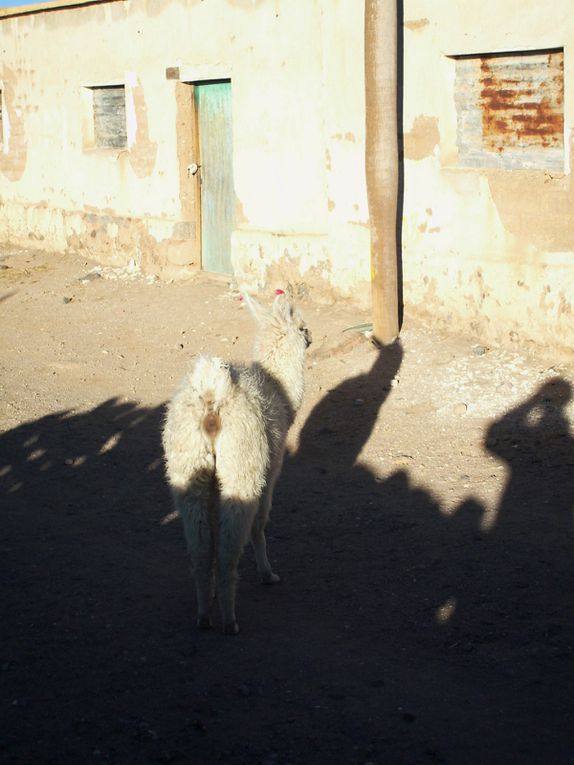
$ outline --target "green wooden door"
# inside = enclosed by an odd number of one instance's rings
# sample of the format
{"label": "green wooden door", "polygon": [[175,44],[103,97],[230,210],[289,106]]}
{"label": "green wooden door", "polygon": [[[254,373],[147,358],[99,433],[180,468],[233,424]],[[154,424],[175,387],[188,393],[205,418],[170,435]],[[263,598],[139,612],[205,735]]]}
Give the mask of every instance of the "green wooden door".
{"label": "green wooden door", "polygon": [[201,195],[201,228],[202,268],[209,272],[231,273],[231,236],[234,214],[234,199],[232,159],[231,85],[229,81],[196,84],[194,90],[199,135]]}

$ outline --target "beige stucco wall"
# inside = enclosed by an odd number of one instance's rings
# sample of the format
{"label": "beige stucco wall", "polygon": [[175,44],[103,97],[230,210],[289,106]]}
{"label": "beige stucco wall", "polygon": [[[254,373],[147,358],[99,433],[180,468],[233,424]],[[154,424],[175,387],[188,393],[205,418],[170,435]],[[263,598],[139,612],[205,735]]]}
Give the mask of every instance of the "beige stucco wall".
{"label": "beige stucco wall", "polygon": [[[370,299],[368,218],[364,171],[363,1],[357,0],[112,0],[23,15],[0,15],[3,52],[0,69],[6,140],[0,151],[0,240],[55,250],[78,249],[105,262],[124,264],[133,258],[147,270],[170,275],[187,266],[198,267],[198,231],[192,190],[182,169],[188,148],[180,133],[189,129],[181,113],[182,83],[217,77],[232,78],[236,220],[232,238],[232,260],[237,282],[259,285],[289,281],[310,288],[317,299],[348,298],[367,308]],[[570,0],[483,0],[479,7],[471,0],[404,0],[404,130],[403,283],[406,314],[424,313],[436,322],[476,333],[486,342],[519,339],[558,348],[574,347],[574,197],[570,161],[574,127],[573,66],[574,19]],[[458,166],[453,55],[565,47],[565,172],[467,169]],[[128,150],[97,150],[84,148],[85,86],[124,82],[128,96]]]}
{"label": "beige stucco wall", "polygon": [[[133,257],[149,270],[172,272],[171,266],[198,265],[197,229],[182,206],[182,184],[177,129],[176,81],[166,79],[167,67],[178,70],[177,80],[188,82],[220,77],[232,78],[234,178],[237,216],[232,239],[232,259],[237,280],[261,284],[268,279],[309,280],[347,296],[361,283],[362,303],[368,303],[368,226],[362,155],[364,96],[359,74],[362,70],[362,13],[355,0],[265,0],[258,2],[242,0],[122,0],[4,18],[0,23],[5,52],[0,76],[11,126],[9,145],[0,165],[0,239],[52,249],[81,248],[99,259],[121,264]],[[121,151],[83,148],[82,87],[108,83],[126,83],[129,149]]]}
{"label": "beige stucco wall", "polygon": [[[405,138],[405,191],[403,228],[405,299],[410,311],[419,310],[447,323],[470,328],[488,341],[529,340],[551,347],[574,348],[574,193],[570,163],[574,126],[574,84],[571,74],[574,69],[574,17],[569,0],[528,1],[516,0],[451,3],[447,0],[405,0],[405,70],[404,124]],[[563,172],[469,169],[459,167],[457,158],[453,55],[531,50],[564,47],[564,128],[565,155]]]}

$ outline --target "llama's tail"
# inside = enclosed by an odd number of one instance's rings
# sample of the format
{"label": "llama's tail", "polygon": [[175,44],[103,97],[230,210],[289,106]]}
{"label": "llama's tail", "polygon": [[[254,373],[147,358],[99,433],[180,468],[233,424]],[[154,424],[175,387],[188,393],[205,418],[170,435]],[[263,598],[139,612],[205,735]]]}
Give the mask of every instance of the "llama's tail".
{"label": "llama's tail", "polygon": [[221,359],[200,355],[183,379],[168,406],[162,437],[165,454],[168,479],[174,491],[188,493],[193,485],[195,494],[211,487],[216,468],[216,455],[221,437],[225,430],[226,410],[229,404],[234,398],[235,383],[232,377],[234,371]]}
{"label": "llama's tail", "polygon": [[220,411],[224,403],[228,402],[232,393],[233,385],[230,366],[221,359],[216,357],[199,356],[190,377],[191,386],[201,405],[201,430],[204,436],[213,447],[221,429],[221,422]]}
{"label": "llama's tail", "polygon": [[256,374],[246,381],[243,375],[249,375],[249,370],[225,363],[222,359],[200,356],[183,380],[168,407],[163,437],[168,479],[175,492],[198,494],[214,488],[237,501],[253,502],[262,493],[270,463],[270,453],[265,415],[265,405],[257,389]]}

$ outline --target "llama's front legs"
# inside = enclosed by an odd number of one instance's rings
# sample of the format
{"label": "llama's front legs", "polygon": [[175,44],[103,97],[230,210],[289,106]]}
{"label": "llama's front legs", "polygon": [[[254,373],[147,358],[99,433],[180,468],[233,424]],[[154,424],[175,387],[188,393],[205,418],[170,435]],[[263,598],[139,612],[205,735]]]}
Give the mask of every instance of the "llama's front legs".
{"label": "llama's front legs", "polygon": [[235,603],[238,563],[244,547],[247,541],[256,507],[255,503],[222,499],[220,509],[217,555],[217,595],[221,612],[223,633],[229,635],[238,635],[239,629],[235,612]]}
{"label": "llama's front legs", "polygon": [[273,584],[280,581],[280,577],[272,571],[268,557],[265,530],[271,507],[273,488],[270,484],[266,489],[260,501],[259,508],[252,525],[251,534],[251,541],[255,556],[258,574],[262,583],[267,584]]}

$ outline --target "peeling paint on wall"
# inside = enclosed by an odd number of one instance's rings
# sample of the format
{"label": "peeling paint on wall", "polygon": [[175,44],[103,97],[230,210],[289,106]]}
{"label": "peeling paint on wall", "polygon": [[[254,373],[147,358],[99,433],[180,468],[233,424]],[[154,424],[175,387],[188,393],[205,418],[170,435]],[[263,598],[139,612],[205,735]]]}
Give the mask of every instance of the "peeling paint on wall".
{"label": "peeling paint on wall", "polygon": [[572,175],[556,179],[544,174],[526,171],[516,171],[509,173],[490,171],[487,176],[492,198],[502,223],[507,231],[524,243],[524,248],[535,246],[541,252],[558,252],[574,250],[574,187],[572,181]]}
{"label": "peeling paint on wall", "polygon": [[254,10],[258,6],[265,3],[268,0],[226,0],[230,6],[239,8],[243,10]]}
{"label": "peeling paint on wall", "polygon": [[420,18],[420,19],[404,21],[403,26],[411,31],[419,31],[430,25],[430,22],[428,18]]}
{"label": "peeling paint on wall", "polygon": [[139,179],[151,175],[154,169],[157,155],[157,143],[150,140],[147,110],[143,88],[136,76],[130,88],[133,111],[132,119],[135,123],[135,136],[132,144],[129,148],[129,159],[131,167]]}
{"label": "peeling paint on wall", "polygon": [[[232,254],[234,273],[239,284],[244,283],[259,287],[285,282],[301,285],[308,293],[312,292],[314,301],[331,303],[346,298],[362,308],[368,308],[370,298],[368,261],[361,273],[361,279],[357,288],[357,281],[349,278],[349,274],[356,266],[349,254],[361,250],[369,241],[369,229],[356,226],[351,235],[333,241],[327,235],[284,235],[250,231],[234,231],[232,238]],[[340,266],[333,267],[332,251],[336,246],[347,256],[348,272]]]}
{"label": "peeling paint on wall", "polygon": [[169,274],[173,268],[194,264],[190,256],[189,240],[197,236],[192,222],[175,222],[135,218],[87,211],[82,213],[63,214],[62,224],[66,232],[66,244],[68,249],[84,253],[91,258],[114,265],[124,265],[133,259],[145,272]]}
{"label": "peeling paint on wall", "polygon": [[4,108],[3,113],[3,126],[4,140],[0,152],[0,170],[7,179],[14,182],[20,180],[25,170],[27,163],[27,144],[21,108],[17,104],[15,89],[16,76],[10,68],[4,67],[2,76]]}
{"label": "peeling paint on wall", "polygon": [[419,115],[414,121],[413,126],[409,132],[404,134],[404,159],[421,160],[433,154],[435,148],[439,143],[440,137],[437,118],[423,115]]}

